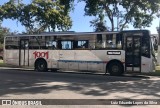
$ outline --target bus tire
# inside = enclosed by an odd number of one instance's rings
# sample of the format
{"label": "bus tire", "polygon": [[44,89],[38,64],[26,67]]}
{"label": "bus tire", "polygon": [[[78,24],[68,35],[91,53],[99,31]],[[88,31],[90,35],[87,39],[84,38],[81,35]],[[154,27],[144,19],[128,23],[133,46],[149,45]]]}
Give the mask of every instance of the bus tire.
{"label": "bus tire", "polygon": [[45,60],[41,59],[39,60],[37,60],[35,64],[35,67],[36,71],[40,72],[44,72],[47,71],[47,64]]}
{"label": "bus tire", "polygon": [[120,62],[116,61],[109,63],[108,66],[108,72],[109,72],[111,76],[120,76],[124,73],[124,69],[122,64]]}

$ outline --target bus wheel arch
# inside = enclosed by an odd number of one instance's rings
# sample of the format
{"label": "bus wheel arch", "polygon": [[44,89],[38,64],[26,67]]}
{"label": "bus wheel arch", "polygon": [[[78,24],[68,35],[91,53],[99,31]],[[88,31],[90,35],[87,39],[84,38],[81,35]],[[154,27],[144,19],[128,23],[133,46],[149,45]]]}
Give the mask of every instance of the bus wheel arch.
{"label": "bus wheel arch", "polygon": [[43,72],[47,71],[48,66],[46,60],[43,58],[39,58],[37,59],[36,60],[34,66],[36,71]]}
{"label": "bus wheel arch", "polygon": [[114,59],[114,60],[109,61],[106,66],[106,74],[107,72],[112,76],[119,76],[123,74],[124,72],[124,66],[122,62],[118,60]]}

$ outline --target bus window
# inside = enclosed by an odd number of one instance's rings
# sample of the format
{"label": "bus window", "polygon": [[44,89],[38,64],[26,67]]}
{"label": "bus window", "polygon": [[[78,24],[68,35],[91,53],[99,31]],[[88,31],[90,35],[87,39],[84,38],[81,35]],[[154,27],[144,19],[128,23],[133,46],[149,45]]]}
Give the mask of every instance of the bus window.
{"label": "bus window", "polygon": [[53,40],[51,41],[47,41],[46,44],[46,48],[49,49],[57,49],[56,45],[57,47],[57,42]]}
{"label": "bus window", "polygon": [[67,42],[65,45],[65,49],[70,49],[69,44]]}
{"label": "bus window", "polygon": [[116,45],[117,49],[122,49],[122,35],[121,34],[117,34],[116,37]]}
{"label": "bus window", "polygon": [[72,44],[74,42],[70,41],[61,41],[62,49],[73,49]]}
{"label": "bus window", "polygon": [[46,49],[45,40],[45,39],[41,37],[43,36],[32,36],[34,37],[30,37],[29,45],[29,49]]}
{"label": "bus window", "polygon": [[21,41],[21,48],[26,49],[30,48],[29,47],[29,45],[28,41]]}
{"label": "bus window", "polygon": [[88,48],[88,41],[84,40],[80,41],[78,41],[78,48]]}
{"label": "bus window", "polygon": [[150,59],[150,45],[149,38],[147,38],[143,36],[142,39],[143,40],[142,43],[142,56],[149,57]]}
{"label": "bus window", "polygon": [[122,47],[122,35],[120,34],[110,34],[106,35],[106,48],[109,49],[121,49]]}
{"label": "bus window", "polygon": [[19,42],[19,38],[17,37],[7,37],[6,39],[5,48],[8,49],[19,49],[19,44],[18,46]]}

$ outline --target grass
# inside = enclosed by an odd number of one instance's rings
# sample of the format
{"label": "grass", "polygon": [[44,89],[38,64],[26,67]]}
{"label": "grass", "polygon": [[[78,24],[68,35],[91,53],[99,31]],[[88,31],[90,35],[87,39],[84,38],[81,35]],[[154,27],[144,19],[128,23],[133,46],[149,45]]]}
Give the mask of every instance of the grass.
{"label": "grass", "polygon": [[0,60],[0,67],[7,67],[7,66],[4,62],[3,64],[3,60]]}
{"label": "grass", "polygon": [[144,73],[141,75],[153,76],[160,76],[160,70],[158,70],[158,71],[150,73]]}
{"label": "grass", "polygon": [[3,60],[0,60],[0,65],[4,65]]}
{"label": "grass", "polygon": [[12,68],[16,67],[15,68],[19,66],[17,66],[9,65],[4,63],[3,60],[0,60],[0,67],[14,67]]}
{"label": "grass", "polygon": [[150,73],[149,74],[153,76],[160,76],[160,66],[157,66],[156,68],[156,72]]}
{"label": "grass", "polygon": [[156,66],[156,71],[155,72],[145,73],[141,73],[142,75],[155,76],[160,76],[160,66]]}
{"label": "grass", "polygon": [[155,71],[157,72],[148,73],[144,73],[141,75],[153,76],[160,76],[160,71]]}

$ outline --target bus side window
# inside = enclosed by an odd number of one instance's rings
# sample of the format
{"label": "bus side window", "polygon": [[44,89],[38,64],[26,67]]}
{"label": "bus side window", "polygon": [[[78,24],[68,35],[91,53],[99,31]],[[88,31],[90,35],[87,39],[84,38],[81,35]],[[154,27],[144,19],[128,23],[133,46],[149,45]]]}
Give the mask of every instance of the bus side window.
{"label": "bus side window", "polygon": [[112,43],[113,38],[113,34],[107,34],[106,37],[106,47],[108,48],[112,48],[113,42]]}
{"label": "bus side window", "polygon": [[56,49],[55,44],[54,46],[53,44],[52,49]]}
{"label": "bus side window", "polygon": [[62,49],[62,44],[60,40],[58,40],[57,44],[57,48],[60,49]]}
{"label": "bus side window", "polygon": [[49,49],[56,49],[56,45],[57,45],[56,41],[52,40],[53,41],[47,41],[46,44],[46,48]]}
{"label": "bus side window", "polygon": [[106,45],[104,45],[105,47],[103,48],[114,49],[122,49],[122,34],[107,34],[106,37],[106,42],[105,40]]}
{"label": "bus side window", "polygon": [[73,42],[68,40],[64,41],[61,41],[62,49],[65,49],[63,50],[68,49],[73,49]]}
{"label": "bus side window", "polygon": [[7,37],[9,38],[6,38],[5,48],[8,49],[19,49],[19,41],[17,37],[11,37],[13,38]]}
{"label": "bus side window", "polygon": [[78,43],[78,48],[82,48],[83,49],[88,48],[89,45],[87,44],[89,43],[88,40],[79,40]]}
{"label": "bus side window", "polygon": [[69,49],[69,44],[67,44],[69,43],[65,44],[65,49]]}
{"label": "bus side window", "polygon": [[149,38],[145,38],[143,35],[142,40],[143,40],[142,43],[142,48],[141,46],[142,50],[142,56],[149,57],[150,57],[150,47]]}
{"label": "bus side window", "polygon": [[121,49],[122,47],[122,34],[117,34],[116,37],[116,45],[117,49]]}

